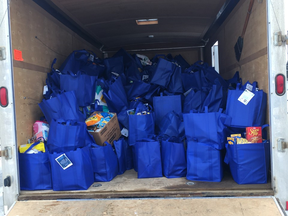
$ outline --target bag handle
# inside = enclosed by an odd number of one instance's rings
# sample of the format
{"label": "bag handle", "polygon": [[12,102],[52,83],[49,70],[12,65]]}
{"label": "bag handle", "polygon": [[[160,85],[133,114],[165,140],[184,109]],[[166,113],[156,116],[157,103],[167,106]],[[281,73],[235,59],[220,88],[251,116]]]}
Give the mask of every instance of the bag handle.
{"label": "bag handle", "polygon": [[230,150],[227,148],[229,148],[229,144],[227,142],[225,145],[226,150],[226,154],[224,159],[224,163],[229,164],[230,160],[230,156],[231,158],[230,154]]}
{"label": "bag handle", "polygon": [[138,142],[154,142],[158,140],[147,138],[142,138],[138,140],[135,141]]}
{"label": "bag handle", "polygon": [[156,54],[152,59],[151,61],[154,62],[156,62],[154,61],[160,57],[164,57],[164,59],[168,59],[167,58],[165,54]]}
{"label": "bag handle", "polygon": [[237,83],[236,90],[240,90],[241,83]]}
{"label": "bag handle", "polygon": [[195,109],[191,110],[190,109],[190,113],[199,113],[199,111]]}
{"label": "bag handle", "polygon": [[24,152],[25,154],[33,148],[40,143],[42,142],[40,141],[38,141],[34,143]]}
{"label": "bag handle", "polygon": [[51,65],[51,70],[54,71],[55,71],[54,66],[55,62],[56,64],[57,58],[54,58],[54,59]]}

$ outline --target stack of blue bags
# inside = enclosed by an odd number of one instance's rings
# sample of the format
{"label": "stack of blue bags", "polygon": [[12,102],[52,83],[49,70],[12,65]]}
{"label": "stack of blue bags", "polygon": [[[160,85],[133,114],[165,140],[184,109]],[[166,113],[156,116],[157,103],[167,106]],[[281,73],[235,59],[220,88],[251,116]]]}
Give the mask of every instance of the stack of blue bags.
{"label": "stack of blue bags", "polygon": [[[247,106],[238,105],[238,98],[246,88],[248,84],[242,85],[238,71],[231,80],[225,80],[207,63],[199,62],[189,65],[181,55],[157,55],[151,60],[143,59],[141,55],[131,55],[121,48],[112,58],[100,59],[93,53],[83,50],[73,51],[58,70],[54,70],[55,59],[52,64],[51,71],[48,75],[46,82],[48,89],[44,95],[44,99],[39,105],[46,119],[50,125],[50,132],[46,145],[50,169],[44,169],[52,174],[50,186],[30,188],[31,189],[75,190],[88,189],[94,181],[111,181],[114,177],[134,168],[139,178],[165,177],[170,178],[185,177],[190,180],[207,181],[221,181],[223,177],[223,166],[226,138],[235,130],[242,131],[244,127],[261,125],[265,123],[266,94],[256,87],[256,83],[252,83],[252,91],[255,95]],[[103,106],[99,105],[95,99],[96,86],[101,86],[105,100],[108,106],[109,112],[117,113],[120,129],[128,129],[129,135],[114,141],[113,146],[107,143],[96,143],[87,130],[85,120],[93,111],[103,111]],[[227,154],[225,161],[230,164],[232,174],[239,167],[232,165],[232,154]],[[30,176],[30,180],[41,181],[41,173]],[[65,169],[58,163],[60,159],[66,163]],[[33,169],[33,165],[29,165],[26,169]],[[26,178],[20,181],[25,182]]]}

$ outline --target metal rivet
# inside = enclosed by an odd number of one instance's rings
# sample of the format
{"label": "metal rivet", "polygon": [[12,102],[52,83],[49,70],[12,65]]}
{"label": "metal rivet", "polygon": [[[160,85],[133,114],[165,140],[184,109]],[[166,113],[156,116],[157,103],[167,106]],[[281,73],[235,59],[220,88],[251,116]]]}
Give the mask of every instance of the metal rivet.
{"label": "metal rivet", "polygon": [[94,184],[93,187],[101,187],[103,185],[101,184]]}
{"label": "metal rivet", "polygon": [[193,182],[187,182],[186,184],[190,186],[192,186],[196,184]]}

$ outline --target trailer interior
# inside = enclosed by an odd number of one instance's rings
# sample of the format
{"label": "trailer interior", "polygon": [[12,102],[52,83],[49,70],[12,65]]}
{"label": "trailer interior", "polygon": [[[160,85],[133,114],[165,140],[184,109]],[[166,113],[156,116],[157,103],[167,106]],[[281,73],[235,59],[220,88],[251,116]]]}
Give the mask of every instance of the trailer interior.
{"label": "trailer interior", "polygon": [[[12,43],[12,49],[21,50],[23,61],[13,59],[13,72],[14,78],[17,133],[17,145],[25,144],[32,135],[32,124],[43,115],[38,105],[43,98],[43,87],[53,59],[58,58],[54,68],[59,67],[73,50],[83,49],[92,50],[101,58],[110,57],[122,47],[130,53],[137,53],[146,55],[151,58],[156,54],[181,54],[190,65],[199,60],[212,64],[213,54],[210,49],[218,41],[219,73],[226,79],[232,78],[235,72],[239,71],[244,84],[247,81],[258,81],[259,88],[268,93],[267,27],[266,12],[266,0],[255,1],[245,35],[243,51],[239,63],[235,57],[234,46],[242,32],[250,0],[177,0],[146,0],[142,1],[124,0],[19,0],[11,0],[10,7]],[[208,197],[231,196],[269,196],[274,194],[270,181],[266,184],[238,185],[232,178],[226,166],[222,183],[189,181],[185,178],[171,179],[164,178],[137,179],[137,173],[133,170],[129,170],[118,176],[110,182],[96,182],[86,191],[20,191],[19,200],[74,199],[135,197],[184,197],[199,196]],[[136,20],[157,19],[158,24],[146,25],[138,25]],[[267,110],[267,122],[269,122],[269,110]]]}

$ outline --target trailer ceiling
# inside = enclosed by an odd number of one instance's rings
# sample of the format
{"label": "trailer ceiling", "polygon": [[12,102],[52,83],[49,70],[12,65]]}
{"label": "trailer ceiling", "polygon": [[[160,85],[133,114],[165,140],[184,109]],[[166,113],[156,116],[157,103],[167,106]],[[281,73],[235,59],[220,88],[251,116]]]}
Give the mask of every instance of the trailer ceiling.
{"label": "trailer ceiling", "polygon": [[[215,20],[219,11],[227,0],[133,0],[44,0],[51,5],[57,6],[63,14],[71,19],[95,40],[104,46],[106,50],[116,50],[121,47],[128,49],[155,48],[178,47],[196,46],[203,45],[202,39],[209,28]],[[158,18],[159,23],[156,25],[144,25],[140,26],[136,24],[136,20],[141,19],[148,19],[150,18]],[[153,38],[147,37],[153,34]]]}

